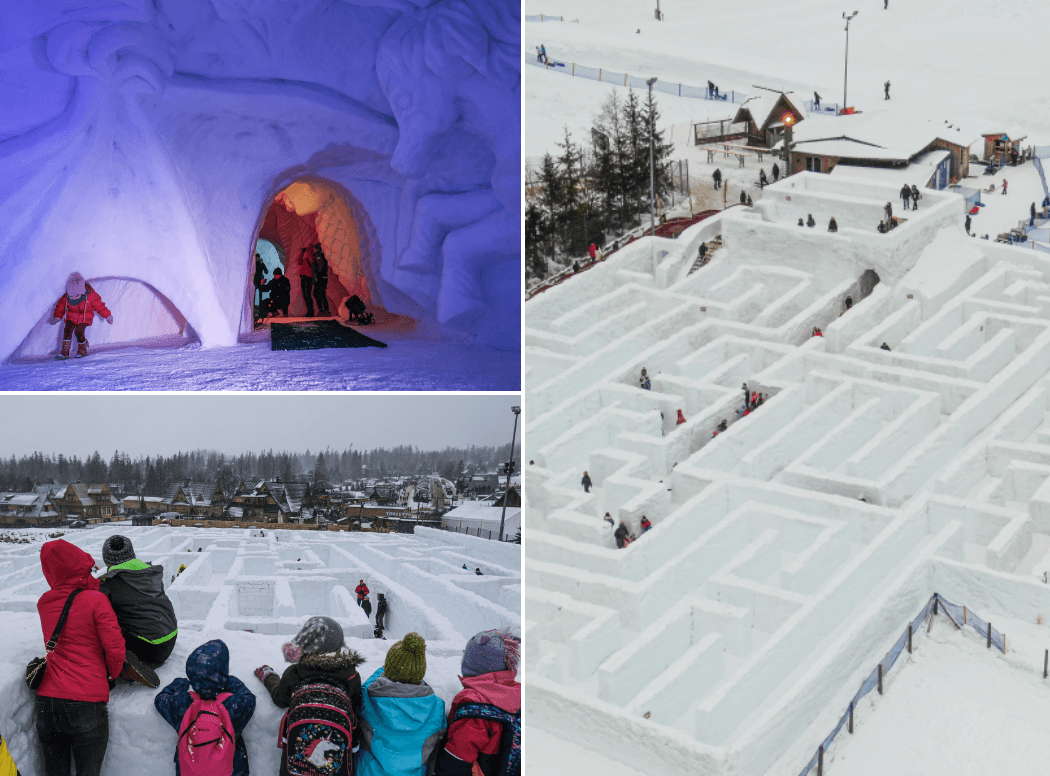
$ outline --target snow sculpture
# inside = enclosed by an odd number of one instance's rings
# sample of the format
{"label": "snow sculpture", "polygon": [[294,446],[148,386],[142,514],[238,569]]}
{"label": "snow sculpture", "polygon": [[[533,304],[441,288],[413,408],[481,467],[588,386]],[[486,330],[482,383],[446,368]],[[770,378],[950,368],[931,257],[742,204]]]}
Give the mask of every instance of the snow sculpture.
{"label": "snow sculpture", "polygon": [[[520,348],[519,110],[520,74],[515,52],[521,12],[511,0],[448,0],[430,4],[392,0],[284,2],[279,0],[123,0],[102,6],[83,0],[17,1],[6,13],[0,39],[9,78],[0,88],[0,104],[19,106],[0,115],[0,248],[8,261],[0,282],[0,298],[9,324],[0,334],[0,358],[12,356],[47,311],[69,272],[79,268],[92,283],[110,277],[137,289],[121,311],[127,323],[114,341],[132,341],[190,331],[207,347],[233,344],[250,323],[250,284],[255,239],[274,196],[298,180],[321,185],[338,201],[317,212],[318,223],[357,240],[356,264],[344,262],[347,284],[365,290],[372,303],[452,335],[464,332],[505,348]],[[353,224],[331,227],[335,214],[351,214]],[[143,290],[153,291],[171,316],[155,314],[158,303]]]}

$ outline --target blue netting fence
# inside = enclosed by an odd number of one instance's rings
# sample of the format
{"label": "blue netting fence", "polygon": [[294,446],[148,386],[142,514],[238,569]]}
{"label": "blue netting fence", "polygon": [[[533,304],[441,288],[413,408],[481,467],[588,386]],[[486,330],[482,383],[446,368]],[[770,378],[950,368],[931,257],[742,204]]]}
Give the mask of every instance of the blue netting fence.
{"label": "blue netting fence", "polygon": [[523,20],[527,22],[539,22],[560,21],[558,22],[570,21],[574,23],[579,23],[579,19],[567,20],[562,16],[556,16],[541,14],[537,15],[524,15]]}
{"label": "blue netting fence", "polygon": [[[525,59],[526,64],[546,68],[552,71],[633,88],[647,89],[647,79],[622,72],[587,66],[576,63],[555,61],[549,57],[546,64],[539,61],[534,56]],[[653,87],[655,91],[678,96],[717,101],[729,104],[741,104],[747,99],[747,94],[735,91],[719,92],[717,96],[706,88],[658,80]]]}
{"label": "blue netting fence", "polygon": [[987,622],[963,606],[951,603],[935,592],[920,612],[904,629],[900,636],[886,655],[865,679],[831,732],[821,743],[811,759],[800,772],[799,776],[807,776],[813,771],[822,776],[824,754],[841,731],[846,727],[852,734],[857,703],[873,690],[877,689],[882,695],[884,679],[905,650],[910,652],[915,639],[928,619],[939,613],[945,614],[959,629],[971,627],[987,641],[989,648],[993,646],[1005,654],[1006,648],[1006,637]]}

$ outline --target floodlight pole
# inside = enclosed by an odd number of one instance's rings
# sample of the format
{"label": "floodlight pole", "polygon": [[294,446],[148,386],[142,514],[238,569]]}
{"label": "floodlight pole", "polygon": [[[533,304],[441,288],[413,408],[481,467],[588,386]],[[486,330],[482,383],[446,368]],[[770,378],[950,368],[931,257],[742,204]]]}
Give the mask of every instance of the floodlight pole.
{"label": "floodlight pole", "polygon": [[845,60],[844,73],[844,92],[842,109],[844,110],[848,105],[847,96],[848,74],[848,37],[850,21],[860,12],[854,11],[851,15],[847,15],[844,11],[842,15],[846,22],[845,30],[846,34]]}
{"label": "floodlight pole", "polygon": [[654,77],[647,80],[649,92],[650,132],[650,157],[651,179],[650,195],[651,197],[651,258],[650,265],[655,276],[656,269],[655,262],[655,218],[656,214],[655,203],[655,179],[654,142],[653,93],[653,85],[658,79]]}
{"label": "floodlight pole", "polygon": [[516,429],[521,410],[520,406],[513,406],[511,409],[515,416],[514,429],[512,436],[512,444],[510,450],[510,459],[507,463],[507,484],[504,495],[499,536],[499,541],[503,541],[505,518],[507,503],[509,495],[510,483],[513,467],[514,452],[513,448],[516,440]]}

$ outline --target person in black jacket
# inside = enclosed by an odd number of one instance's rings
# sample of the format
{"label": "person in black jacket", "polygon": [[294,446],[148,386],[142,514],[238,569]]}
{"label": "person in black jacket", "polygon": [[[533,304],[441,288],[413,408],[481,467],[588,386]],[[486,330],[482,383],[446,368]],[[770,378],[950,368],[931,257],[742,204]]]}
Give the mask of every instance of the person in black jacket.
{"label": "person in black jacket", "polygon": [[828,227],[828,232],[837,232],[838,228],[836,220],[834,217],[831,217]]}
{"label": "person in black jacket", "polygon": [[266,310],[268,314],[275,314],[280,311],[287,318],[290,302],[290,292],[291,286],[290,282],[284,275],[280,267],[273,269],[273,276],[271,280],[263,285],[264,289],[270,293]]}
{"label": "person in black jacket", "polygon": [[361,607],[364,611],[366,615],[366,618],[371,616],[372,606],[370,601],[367,595],[363,599],[361,603]]}
{"label": "person in black jacket", "polygon": [[313,293],[318,313],[322,315],[330,315],[330,310],[327,298],[328,272],[328,263],[319,242],[313,245],[314,269],[314,282]]}
{"label": "person in black jacket", "polygon": [[629,541],[630,534],[628,529],[626,526],[624,521],[621,521],[614,533],[614,537],[616,542],[617,548],[623,549]]}
{"label": "person in black jacket", "polygon": [[178,634],[177,621],[172,603],[165,593],[163,584],[164,566],[150,564],[137,559],[131,541],[122,535],[113,535],[106,540],[102,549],[103,559],[109,569],[100,579],[100,591],[108,597],[115,613],[128,649],[135,653],[143,662],[154,667],[164,664],[174,648]]}
{"label": "person in black jacket", "polygon": [[586,493],[589,493],[589,490],[592,485],[592,482],[587,471],[585,471],[581,480],[581,484],[583,487]]}
{"label": "person in black jacket", "polygon": [[[366,661],[359,653],[346,647],[341,626],[333,619],[324,615],[309,618],[294,639],[282,647],[285,658],[293,663],[280,677],[268,664],[261,666],[253,671],[269,693],[274,704],[280,708],[290,708],[293,694],[302,684],[329,684],[349,695],[354,714],[360,720],[362,693],[360,676],[356,668]],[[287,749],[282,746],[280,776],[288,776]],[[352,745],[355,749],[360,743],[359,727],[354,727]]]}
{"label": "person in black jacket", "polygon": [[264,282],[266,268],[259,253],[255,253],[255,269],[253,277],[253,287],[257,290],[253,293],[257,294],[257,300],[255,306],[255,320],[259,320],[262,316],[262,310],[263,304],[262,295],[263,291],[262,286]]}
{"label": "person in black jacket", "polygon": [[385,629],[384,618],[388,610],[388,604],[384,593],[377,593],[377,603],[375,621],[376,628]]}

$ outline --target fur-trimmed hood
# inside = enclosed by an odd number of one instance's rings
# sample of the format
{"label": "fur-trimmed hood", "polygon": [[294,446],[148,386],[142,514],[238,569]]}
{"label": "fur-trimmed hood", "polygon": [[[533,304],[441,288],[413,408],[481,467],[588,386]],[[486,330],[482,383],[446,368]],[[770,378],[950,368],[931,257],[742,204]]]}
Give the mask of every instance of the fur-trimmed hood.
{"label": "fur-trimmed hood", "polygon": [[356,650],[347,648],[346,650],[334,653],[328,653],[304,655],[299,659],[298,664],[304,668],[333,673],[338,673],[349,670],[356,671],[357,667],[366,661]]}

